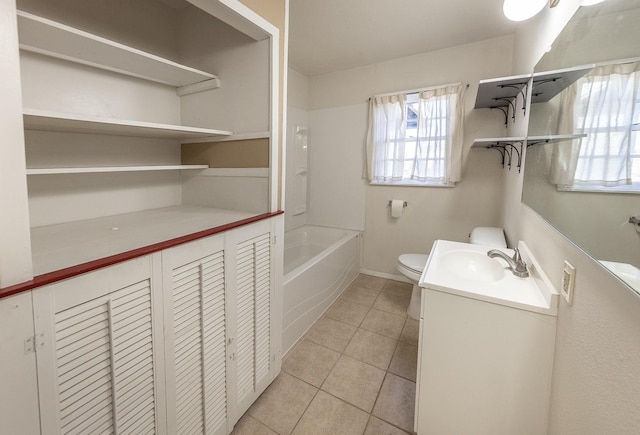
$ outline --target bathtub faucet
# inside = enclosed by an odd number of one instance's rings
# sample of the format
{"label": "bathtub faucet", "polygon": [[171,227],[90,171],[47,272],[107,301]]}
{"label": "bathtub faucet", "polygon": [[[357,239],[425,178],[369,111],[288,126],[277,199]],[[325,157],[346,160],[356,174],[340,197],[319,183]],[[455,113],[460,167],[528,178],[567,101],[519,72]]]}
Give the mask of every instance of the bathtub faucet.
{"label": "bathtub faucet", "polygon": [[516,247],[515,252],[513,257],[509,257],[508,255],[501,251],[496,249],[488,251],[487,254],[490,258],[500,257],[508,263],[510,269],[515,276],[524,278],[529,276],[529,273],[527,269],[526,264],[522,259],[518,249]]}

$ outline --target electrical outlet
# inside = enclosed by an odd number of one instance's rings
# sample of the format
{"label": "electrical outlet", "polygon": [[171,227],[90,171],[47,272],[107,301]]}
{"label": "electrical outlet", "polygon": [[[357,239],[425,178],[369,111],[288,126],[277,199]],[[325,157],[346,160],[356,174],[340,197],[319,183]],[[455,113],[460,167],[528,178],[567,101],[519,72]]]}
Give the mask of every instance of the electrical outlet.
{"label": "electrical outlet", "polygon": [[565,260],[564,262],[562,283],[561,292],[564,297],[570,306],[571,304],[572,306],[575,283],[575,279],[576,271],[575,267]]}

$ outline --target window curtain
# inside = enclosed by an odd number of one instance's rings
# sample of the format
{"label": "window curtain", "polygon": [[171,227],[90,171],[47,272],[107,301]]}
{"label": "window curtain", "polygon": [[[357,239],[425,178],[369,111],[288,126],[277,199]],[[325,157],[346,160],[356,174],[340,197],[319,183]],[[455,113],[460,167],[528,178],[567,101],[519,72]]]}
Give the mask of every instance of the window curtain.
{"label": "window curtain", "polygon": [[[552,148],[549,181],[552,184],[563,186],[568,186],[573,185],[576,168],[578,161],[581,146],[581,142],[578,138],[569,142],[562,142],[558,145]],[[561,96],[561,100],[558,115],[559,121],[558,130],[558,134],[563,135],[570,135],[574,134],[574,107],[578,86],[574,83],[564,90]]]}
{"label": "window curtain", "polygon": [[[367,172],[366,177],[371,181],[401,181],[404,170],[403,162],[404,154],[404,140],[406,133],[406,124],[405,119],[407,111],[405,93],[395,95],[377,96],[370,99],[369,106],[369,124],[366,143],[367,165]],[[387,164],[387,155],[395,158],[395,164]]]}
{"label": "window curtain", "polygon": [[631,125],[638,120],[638,101],[640,86],[640,62],[624,64],[608,65],[595,68],[588,76],[582,78],[567,89],[563,95],[561,119],[568,119],[561,124],[561,133],[584,134],[583,138],[573,140],[570,146],[559,145],[554,152],[550,176],[550,180],[553,184],[570,186],[574,185],[613,186],[630,184],[632,179],[631,144]]}
{"label": "window curtain", "polygon": [[464,107],[463,97],[466,86],[460,84],[426,90],[419,92],[417,103],[411,103],[412,112],[417,114],[415,121],[415,137],[407,137],[407,94],[374,97],[370,100],[369,111],[369,124],[366,145],[366,178],[373,182],[413,181],[452,184],[461,180],[463,157],[462,147]]}
{"label": "window curtain", "polygon": [[416,154],[411,178],[420,181],[431,181],[452,184],[461,180],[462,176],[463,121],[464,105],[462,101],[465,87],[461,85],[454,85],[420,92],[417,128],[417,139]]}

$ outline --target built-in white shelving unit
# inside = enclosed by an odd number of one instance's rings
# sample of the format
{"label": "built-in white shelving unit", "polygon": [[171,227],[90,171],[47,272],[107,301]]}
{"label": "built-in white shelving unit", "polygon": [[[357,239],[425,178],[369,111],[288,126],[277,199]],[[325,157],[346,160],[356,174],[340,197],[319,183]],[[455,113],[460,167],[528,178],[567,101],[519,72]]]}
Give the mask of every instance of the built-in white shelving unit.
{"label": "built-in white shelving unit", "polygon": [[[14,433],[82,432],[231,433],[238,420],[280,372],[282,352],[282,242],[285,217],[277,210],[279,186],[280,38],[279,29],[239,0],[148,0],[142,1],[10,0],[2,5],[0,56],[6,90],[0,118],[6,143],[2,153],[12,170],[0,172],[3,234],[0,243],[0,298],[8,298],[2,313],[10,311],[9,328],[16,333],[2,344],[16,382],[0,390],[0,402],[20,398],[1,415],[15,415],[7,430]],[[182,144],[188,141],[209,142],[228,137],[236,139],[264,138],[269,152],[261,168],[208,168],[227,165],[252,166],[242,147],[204,145],[209,154],[185,161]],[[56,355],[62,339],[55,327],[66,321],[65,332],[73,334],[78,354]],[[87,327],[100,323],[101,349],[81,349]],[[58,368],[71,355],[74,363],[62,382]],[[102,373],[105,366],[111,379],[77,377],[77,373]],[[182,310],[185,300],[209,310]],[[201,314],[210,315],[214,306],[216,322],[202,323]],[[144,373],[135,384],[127,383],[129,373]],[[202,339],[198,347],[187,346],[197,334]],[[219,90],[220,81],[214,73],[224,74],[225,87]],[[35,333],[38,347],[47,345],[48,353],[36,352]],[[86,406],[88,400],[100,401],[99,408]],[[187,341],[174,340],[180,333]]]}
{"label": "built-in white shelving unit", "polygon": [[23,109],[25,129],[48,131],[79,133],[85,133],[171,139],[202,138],[208,138],[232,135],[230,131],[147,122],[96,117],[45,111],[33,109]]}
{"label": "built-in white shelving unit", "polygon": [[[211,188],[208,159],[181,164],[181,143],[272,138],[271,124],[238,120],[236,98],[253,107],[249,116],[262,119],[272,103],[268,92],[256,93],[253,99],[239,91],[238,77],[246,78],[245,89],[262,82],[269,70],[269,80],[278,76],[264,63],[270,47],[265,40],[249,41],[241,32],[220,23],[225,19],[209,12],[210,8],[227,10],[230,6],[212,2],[202,7],[186,2],[180,12],[158,1],[158,15],[149,14],[146,8],[127,3],[115,8],[111,2],[100,2],[85,8],[82,0],[68,1],[35,0],[16,12],[21,63],[22,115],[25,132],[26,174],[29,178],[28,202],[31,231],[33,272],[37,275],[130,250],[254,216],[257,212],[243,209],[224,211],[218,190]],[[87,256],[73,254],[88,248],[79,248],[76,242],[103,247],[102,237],[110,239],[108,252],[98,249]],[[214,73],[224,64],[229,86],[222,92],[215,92],[221,82]],[[98,222],[112,224],[106,233],[86,229]],[[225,179],[232,190],[244,185],[241,180],[230,182]],[[187,184],[196,193],[182,196],[183,190]],[[218,129],[217,125],[238,128],[239,132]],[[50,238],[49,228],[62,235],[54,240]],[[130,236],[138,233],[152,235],[143,237]],[[167,224],[149,225],[150,220]],[[198,220],[198,225],[192,228],[189,223]]]}
{"label": "built-in white shelving unit", "polygon": [[209,80],[218,81],[216,76],[125,45],[63,24],[22,11],[18,11],[18,21],[20,49],[99,68],[164,84],[180,87]]}
{"label": "built-in white shelving unit", "polygon": [[208,169],[208,165],[160,165],[156,166],[127,166],[105,167],[73,167],[51,168],[27,168],[27,175],[41,175],[64,174],[75,174],[98,173],[132,172],[151,171],[184,170],[197,170]]}

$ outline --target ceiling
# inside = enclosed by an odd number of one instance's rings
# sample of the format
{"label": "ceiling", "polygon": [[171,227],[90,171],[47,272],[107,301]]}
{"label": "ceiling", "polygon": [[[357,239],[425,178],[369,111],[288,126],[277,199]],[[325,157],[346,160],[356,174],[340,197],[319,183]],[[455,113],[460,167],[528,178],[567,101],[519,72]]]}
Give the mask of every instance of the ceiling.
{"label": "ceiling", "polygon": [[310,76],[361,66],[383,61],[514,33],[516,24],[505,18],[502,12],[502,0],[290,0],[289,64],[300,73]]}

